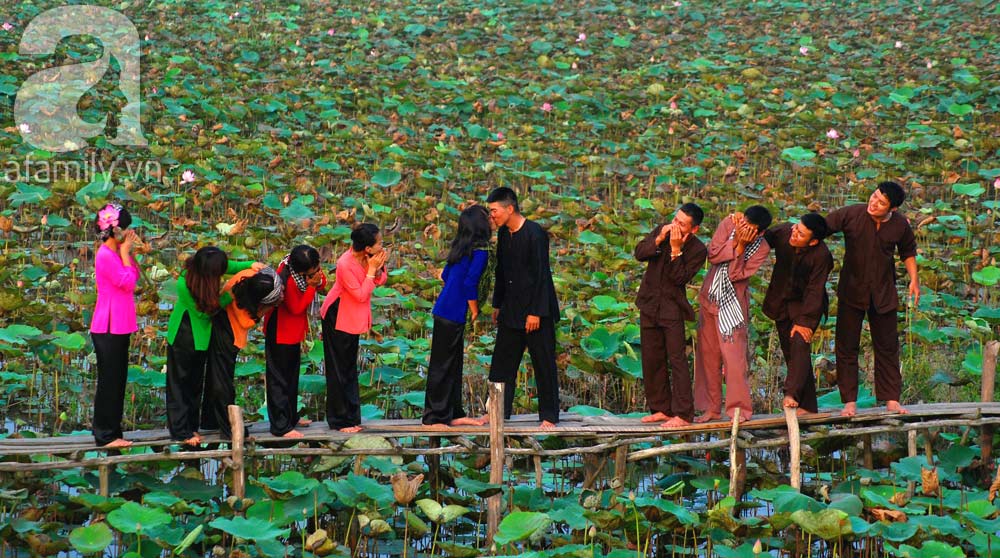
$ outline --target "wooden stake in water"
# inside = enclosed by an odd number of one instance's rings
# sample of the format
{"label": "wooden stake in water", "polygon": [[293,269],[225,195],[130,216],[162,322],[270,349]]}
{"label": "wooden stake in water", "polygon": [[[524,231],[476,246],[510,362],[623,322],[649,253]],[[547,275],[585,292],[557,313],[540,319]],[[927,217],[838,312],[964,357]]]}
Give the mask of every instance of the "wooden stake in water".
{"label": "wooden stake in water", "polygon": [[789,407],[784,407],[784,415],[787,426],[790,452],[790,486],[797,490],[801,490],[801,459],[800,436],[797,408]]}
{"label": "wooden stake in water", "polygon": [[[994,401],[995,380],[998,351],[1000,347],[1000,341],[992,340],[984,345],[982,357],[982,376],[981,399],[982,403],[989,403]],[[990,425],[983,425],[980,436],[981,459],[983,463],[991,461],[994,428]]]}
{"label": "wooden stake in water", "polygon": [[[490,474],[489,483],[494,484],[503,484],[503,470],[505,461],[504,422],[504,383],[489,382],[489,396],[487,402],[487,409],[490,427]],[[502,492],[487,498],[487,547],[491,546],[499,525],[502,505]]]}
{"label": "wooden stake in water", "polygon": [[232,494],[241,501],[245,496],[244,442],[244,424],[241,407],[234,405],[229,405],[228,409],[231,431],[231,437],[232,467],[233,479]]}
{"label": "wooden stake in water", "polygon": [[740,409],[736,408],[734,412],[731,431],[730,448],[730,479],[729,496],[739,499],[738,483],[741,461],[745,464],[745,459],[739,459],[739,455],[740,450],[737,445],[737,439],[740,423]]}

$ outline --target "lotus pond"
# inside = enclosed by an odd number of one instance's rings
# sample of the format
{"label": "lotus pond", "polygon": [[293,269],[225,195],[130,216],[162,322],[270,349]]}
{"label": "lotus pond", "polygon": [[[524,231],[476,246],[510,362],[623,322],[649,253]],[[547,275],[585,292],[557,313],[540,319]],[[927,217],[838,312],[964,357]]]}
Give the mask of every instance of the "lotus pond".
{"label": "lotus pond", "polygon": [[[995,217],[1000,200],[1000,4],[986,1],[799,2],[790,0],[662,2],[554,0],[403,2],[100,0],[130,18],[141,38],[142,127],[149,147],[129,149],[96,136],[80,151],[53,154],[24,142],[13,109],[21,82],[42,69],[101,60],[103,47],[90,36],[66,37],[49,57],[20,53],[19,39],[30,21],[59,2],[31,0],[0,8],[0,165],[0,415],[8,437],[86,432],[95,380],[87,323],[93,302],[91,213],[109,198],[126,204],[150,250],[141,256],[139,308],[143,329],[134,337],[125,428],[162,428],[166,319],[173,300],[178,258],[209,242],[237,257],[276,261],[300,241],[317,246],[331,266],[356,221],[377,221],[394,241],[390,282],[376,291],[374,332],[362,341],[365,417],[411,418],[419,415],[438,272],[459,211],[501,184],[519,189],[525,214],[546,226],[552,237],[552,264],[563,313],[559,329],[562,408],[581,413],[631,413],[643,410],[637,319],[632,303],[643,268],[631,256],[636,241],[686,199],[706,208],[705,239],[724,214],[753,202],[766,204],[779,221],[865,199],[877,181],[891,177],[910,193],[904,209],[917,228],[922,298],[902,314],[904,402],[978,400],[983,343],[997,336],[1000,237]],[[788,490],[781,456],[750,456],[746,498],[727,500],[726,455],[672,457],[634,469],[620,488],[603,477],[584,491],[579,458],[545,463],[542,487],[524,478],[531,465],[517,461],[504,486],[491,486],[473,458],[402,462],[368,457],[364,463],[285,460],[254,462],[247,502],[231,500],[215,467],[118,466],[109,499],[95,495],[96,475],[85,471],[0,475],[1,555],[327,555],[408,556],[497,554],[527,556],[996,556],[1000,517],[988,491],[994,463],[981,463],[970,432],[938,432],[932,458],[889,451],[873,470],[856,467],[856,447],[811,447],[803,494]],[[777,409],[783,364],[769,320],[755,314],[752,329],[755,409]],[[115,61],[77,104],[81,118],[115,129],[124,98]],[[484,409],[485,375],[493,344],[491,327],[483,321],[467,339],[465,398],[474,413]],[[263,340],[256,338],[238,366],[239,402],[252,420],[263,420]],[[323,407],[322,346],[309,340],[304,357],[301,405],[313,419]],[[482,496],[502,489],[508,509],[494,548],[485,547]],[[832,388],[832,318],[814,340],[821,388]],[[428,475],[408,501],[394,497],[391,474]],[[531,373],[519,380],[517,410],[533,412]],[[768,273],[753,278],[759,303]],[[840,404],[830,392],[820,406]]]}

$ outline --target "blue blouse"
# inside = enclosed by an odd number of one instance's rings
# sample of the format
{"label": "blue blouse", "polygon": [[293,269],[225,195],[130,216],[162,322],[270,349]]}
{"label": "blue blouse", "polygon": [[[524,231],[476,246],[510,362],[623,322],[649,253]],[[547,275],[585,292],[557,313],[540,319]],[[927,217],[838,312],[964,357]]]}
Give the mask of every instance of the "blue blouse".
{"label": "blue blouse", "polygon": [[442,318],[458,323],[465,324],[469,300],[478,300],[479,296],[478,290],[480,278],[488,261],[488,252],[484,250],[474,250],[473,255],[462,258],[457,264],[447,264],[443,271],[442,276],[444,286],[432,310],[434,316]]}

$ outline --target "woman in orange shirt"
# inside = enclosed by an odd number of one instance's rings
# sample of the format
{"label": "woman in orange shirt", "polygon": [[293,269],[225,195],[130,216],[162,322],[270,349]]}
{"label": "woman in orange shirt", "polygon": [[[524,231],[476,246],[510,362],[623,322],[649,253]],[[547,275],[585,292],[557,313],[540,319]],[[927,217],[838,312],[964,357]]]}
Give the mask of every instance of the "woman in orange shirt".
{"label": "woman in orange shirt", "polygon": [[338,258],[336,270],[336,281],[325,299],[321,309],[326,378],[327,382],[327,421],[330,427],[348,433],[361,431],[360,401],[358,379],[358,355],[360,334],[367,332],[371,326],[371,296],[376,287],[385,284],[387,277],[385,266],[388,254],[383,248],[381,233],[376,225],[366,223],[357,227],[351,234],[352,246]]}

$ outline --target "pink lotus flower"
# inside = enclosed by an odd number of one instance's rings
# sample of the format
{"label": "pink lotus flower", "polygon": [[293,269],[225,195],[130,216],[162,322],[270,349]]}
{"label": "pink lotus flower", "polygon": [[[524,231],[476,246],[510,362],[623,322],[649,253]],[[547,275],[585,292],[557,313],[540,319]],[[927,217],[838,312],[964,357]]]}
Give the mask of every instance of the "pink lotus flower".
{"label": "pink lotus flower", "polygon": [[553,107],[550,103],[546,102],[542,104],[541,109],[544,112],[551,112],[553,109]]}
{"label": "pink lotus flower", "polygon": [[677,110],[678,108],[676,101],[671,101],[670,105],[670,109],[673,110]]}
{"label": "pink lotus flower", "polygon": [[150,40],[150,35],[146,34],[144,37],[145,42]]}
{"label": "pink lotus flower", "polygon": [[840,135],[837,131],[837,130],[831,128],[826,134],[827,137],[831,139],[837,139],[841,136]]}
{"label": "pink lotus flower", "polygon": [[18,127],[19,131],[23,134],[27,134],[31,132],[30,125],[26,123],[22,123],[18,125]]}
{"label": "pink lotus flower", "polygon": [[41,225],[46,226],[47,226],[48,221],[48,217],[47,215],[43,215],[41,218]]}
{"label": "pink lotus flower", "polygon": [[151,88],[151,93],[153,94],[157,94],[158,92],[158,88],[154,86],[154,87]]}
{"label": "pink lotus flower", "polygon": [[334,36],[335,34],[335,30],[332,28],[331,28],[327,30],[326,34],[329,36]]}
{"label": "pink lotus flower", "polygon": [[933,68],[934,64],[935,65],[933,61],[928,60],[926,64],[926,68],[929,69]]}
{"label": "pink lotus flower", "polygon": [[902,48],[904,45],[902,41],[897,40],[894,45],[896,49]]}
{"label": "pink lotus flower", "polygon": [[993,185],[995,189],[1000,189],[1000,178],[998,178],[994,181]]}
{"label": "pink lotus flower", "polygon": [[577,63],[575,61],[571,63],[571,69],[576,70],[578,67]]}
{"label": "pink lotus flower", "polygon": [[5,21],[2,25],[2,29],[5,31],[10,31],[15,27],[10,23]]}
{"label": "pink lotus flower", "polygon": [[192,183],[195,181],[196,177],[195,173],[191,169],[183,171],[182,176],[181,183],[184,184],[188,183]]}
{"label": "pink lotus flower", "polygon": [[587,35],[584,33],[579,33],[578,38],[577,36],[576,42],[579,43],[583,42],[587,39]]}
{"label": "pink lotus flower", "polygon": [[229,20],[231,21],[240,16],[240,14],[238,11],[233,13],[229,16]]}
{"label": "pink lotus flower", "polygon": [[809,51],[809,48],[806,46],[800,46],[800,47],[799,51],[801,55],[807,55]]}
{"label": "pink lotus flower", "polygon": [[682,5],[682,3],[678,1],[674,1],[676,2],[673,2],[673,6],[676,7],[681,7]]}
{"label": "pink lotus flower", "polygon": [[504,135],[503,132],[497,132],[496,137],[498,141],[504,139]]}
{"label": "pink lotus flower", "polygon": [[24,287],[24,283],[23,280],[18,280],[16,284],[18,288],[22,288]]}
{"label": "pink lotus flower", "polygon": [[860,151],[859,149],[855,149],[853,152],[853,157],[857,158],[858,157],[860,156]]}

